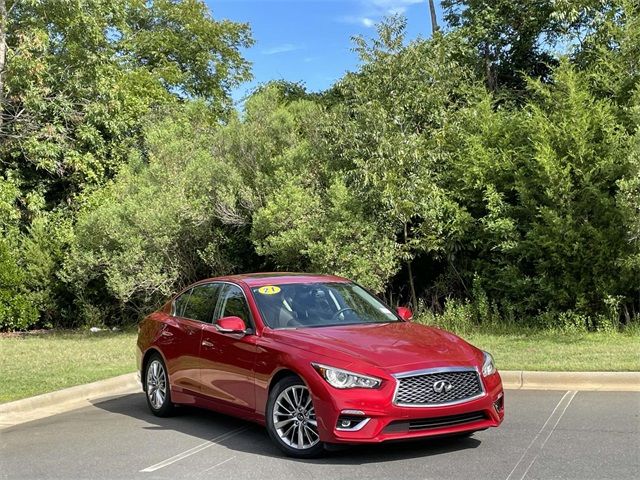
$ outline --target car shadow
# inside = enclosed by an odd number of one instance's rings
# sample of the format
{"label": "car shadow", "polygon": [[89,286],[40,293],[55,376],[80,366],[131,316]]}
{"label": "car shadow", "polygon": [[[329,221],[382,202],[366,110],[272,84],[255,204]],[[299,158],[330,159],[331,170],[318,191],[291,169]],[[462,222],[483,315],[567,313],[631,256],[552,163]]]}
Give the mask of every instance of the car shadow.
{"label": "car shadow", "polygon": [[[92,402],[95,407],[111,413],[127,416],[147,423],[142,428],[146,430],[170,430],[206,440],[210,440],[231,450],[270,457],[279,457],[298,462],[346,465],[357,465],[440,455],[479,447],[482,441],[472,437],[445,437],[397,442],[387,442],[379,444],[337,446],[330,449],[324,457],[317,459],[297,459],[287,458],[273,443],[269,437],[265,428],[259,425],[229,416],[198,408],[181,406],[173,416],[165,418],[156,417],[149,412],[144,395],[140,393],[100,401]],[[221,433],[237,431],[239,433],[214,440]]]}

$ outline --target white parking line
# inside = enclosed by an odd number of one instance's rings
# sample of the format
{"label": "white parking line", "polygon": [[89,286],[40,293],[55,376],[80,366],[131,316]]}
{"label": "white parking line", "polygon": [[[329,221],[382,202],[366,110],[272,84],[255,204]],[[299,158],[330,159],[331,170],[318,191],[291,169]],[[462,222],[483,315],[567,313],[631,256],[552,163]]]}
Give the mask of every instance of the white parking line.
{"label": "white parking line", "polygon": [[[523,453],[519,460],[510,473],[506,480],[518,478],[520,480],[524,479],[532,465],[536,461],[545,445],[552,434],[555,430],[560,420],[568,408],[573,399],[576,395],[578,391],[567,391],[558,403],[540,430]],[[522,475],[517,471],[520,466],[525,464],[525,459],[530,452],[532,457]],[[541,443],[538,441],[549,424],[550,426],[553,417],[557,417],[555,422],[549,430],[547,435]],[[558,410],[563,406],[562,411]],[[539,447],[536,443],[540,443]],[[533,449],[534,445],[537,448]]]}
{"label": "white parking line", "polygon": [[208,472],[209,471],[236,458],[237,457],[233,456],[216,464],[202,471],[202,473]]}
{"label": "white parking line", "polygon": [[203,443],[149,467],[140,470],[140,472],[152,472],[172,464],[206,449],[214,445],[218,442],[232,437],[250,428],[249,426],[244,426],[215,437]]}

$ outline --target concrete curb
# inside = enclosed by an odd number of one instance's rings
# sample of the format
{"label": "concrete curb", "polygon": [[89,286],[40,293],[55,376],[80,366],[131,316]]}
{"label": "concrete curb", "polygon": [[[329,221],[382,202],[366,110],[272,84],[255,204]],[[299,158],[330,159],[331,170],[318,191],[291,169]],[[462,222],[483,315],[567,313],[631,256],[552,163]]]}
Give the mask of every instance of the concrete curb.
{"label": "concrete curb", "polygon": [[91,383],[72,387],[16,401],[0,404],[0,429],[76,409],[91,405],[92,401],[113,396],[129,394],[142,391],[137,373],[131,373]]}
{"label": "concrete curb", "polygon": [[500,371],[503,382],[504,388],[509,389],[565,390],[598,391],[640,391],[640,372],[553,372],[531,371]]}
{"label": "concrete curb", "polygon": [[[140,392],[141,388],[137,373],[132,373],[98,381],[3,404],[0,404],[0,429],[91,405],[93,401],[109,397]],[[551,372],[529,371],[500,371],[505,389],[568,390],[599,391],[640,391],[640,372]]]}

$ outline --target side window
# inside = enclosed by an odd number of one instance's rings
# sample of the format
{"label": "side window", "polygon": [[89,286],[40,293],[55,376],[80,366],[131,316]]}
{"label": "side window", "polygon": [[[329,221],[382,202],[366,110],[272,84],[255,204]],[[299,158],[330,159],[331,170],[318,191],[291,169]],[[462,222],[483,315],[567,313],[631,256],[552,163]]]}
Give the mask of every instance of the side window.
{"label": "side window", "polygon": [[208,284],[200,285],[193,288],[182,317],[209,323],[212,322],[214,312],[221,284],[213,283]]}
{"label": "side window", "polygon": [[244,320],[245,324],[250,327],[253,327],[253,323],[249,313],[249,311],[243,291],[238,286],[228,284],[224,286],[221,296],[220,306],[218,312],[218,318],[229,316],[236,316]]}
{"label": "side window", "polygon": [[183,317],[184,315],[185,308],[189,299],[192,290],[188,290],[174,300],[174,311],[173,315],[179,317]]}

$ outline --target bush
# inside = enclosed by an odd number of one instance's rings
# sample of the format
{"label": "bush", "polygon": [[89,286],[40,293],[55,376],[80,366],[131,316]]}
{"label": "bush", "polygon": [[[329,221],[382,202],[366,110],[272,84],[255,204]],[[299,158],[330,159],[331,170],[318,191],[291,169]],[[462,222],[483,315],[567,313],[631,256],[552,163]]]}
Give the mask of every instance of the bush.
{"label": "bush", "polygon": [[50,327],[54,325],[61,327],[68,327],[73,325],[68,321],[75,317],[70,305],[71,299],[68,288],[59,276],[73,239],[73,226],[71,220],[63,210],[51,212],[40,212],[36,213],[26,235],[23,236],[21,248],[21,267],[24,273],[24,283],[29,292],[29,300],[39,312],[39,324],[44,327]]}
{"label": "bush", "polygon": [[0,330],[25,330],[38,322],[38,310],[33,306],[29,294],[23,291],[23,283],[24,277],[7,243],[4,239],[0,241]]}
{"label": "bush", "polygon": [[0,176],[0,312],[0,331],[9,330],[24,330],[38,322],[38,312],[33,306],[28,292],[25,288],[23,272],[18,264],[19,254],[19,244],[18,229],[19,213],[15,205],[15,201],[18,194],[18,188],[14,183]]}
{"label": "bush", "polygon": [[242,259],[236,256],[237,251],[246,251],[242,222],[242,213],[239,207],[242,183],[235,167],[213,156],[211,148],[215,143],[215,132],[205,105],[194,103],[180,109],[159,113],[146,127],[145,159],[138,154],[132,155],[130,162],[110,185],[91,194],[78,214],[73,244],[64,266],[63,279],[74,292],[80,317],[75,323],[102,322],[111,325],[131,322],[158,305],[175,290],[197,279],[241,268],[253,260],[250,255]]}

